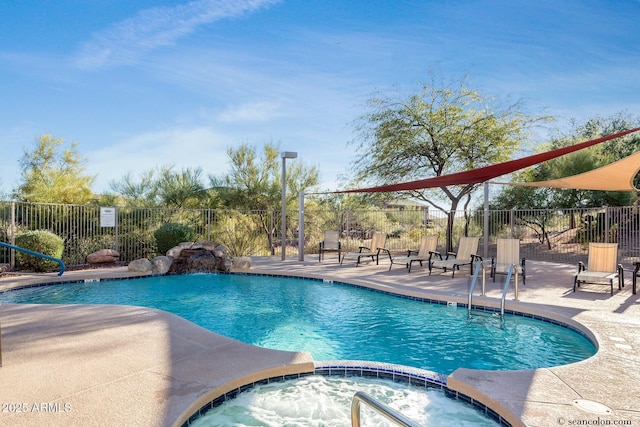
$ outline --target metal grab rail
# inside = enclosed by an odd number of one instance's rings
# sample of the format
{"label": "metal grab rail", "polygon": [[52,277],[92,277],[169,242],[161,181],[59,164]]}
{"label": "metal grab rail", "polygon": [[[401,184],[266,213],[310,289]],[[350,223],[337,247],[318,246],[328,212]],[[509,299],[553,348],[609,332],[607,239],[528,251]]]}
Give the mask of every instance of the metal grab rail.
{"label": "metal grab rail", "polygon": [[504,317],[505,306],[506,292],[507,292],[514,269],[516,269],[515,285],[515,300],[518,300],[518,273],[516,264],[511,264],[508,271],[505,283],[502,294],[501,301],[501,316]]}
{"label": "metal grab rail", "polygon": [[482,291],[481,295],[485,295],[485,277],[484,261],[477,262],[473,277],[471,283],[468,296],[468,315],[471,316],[472,298],[473,291],[479,274],[481,267],[483,272],[482,281]]}
{"label": "metal grab rail", "polygon": [[361,427],[360,418],[360,412],[361,402],[368,404],[371,408],[387,419],[401,426],[408,427],[420,427],[420,425],[397,411],[378,401],[366,394],[359,391],[353,396],[351,407],[351,415],[352,427]]}
{"label": "metal grab rail", "polygon": [[1,242],[0,241],[0,246],[7,247],[7,248],[15,250],[43,258],[56,262],[60,265],[60,270],[57,276],[62,276],[65,270],[65,265],[63,261],[57,258],[52,257],[44,254],[16,246]]}

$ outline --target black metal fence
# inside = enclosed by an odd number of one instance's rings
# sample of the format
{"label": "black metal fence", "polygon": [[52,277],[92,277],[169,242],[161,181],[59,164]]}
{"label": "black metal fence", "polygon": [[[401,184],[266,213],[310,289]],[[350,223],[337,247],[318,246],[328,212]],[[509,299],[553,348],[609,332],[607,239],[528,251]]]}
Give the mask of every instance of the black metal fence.
{"label": "black metal fence", "polygon": [[[111,207],[114,214],[113,222],[104,219],[108,209],[95,206],[27,203],[0,200],[0,241],[13,244],[16,235],[31,230],[48,230],[64,239],[65,245],[62,259],[68,266],[85,265],[87,255],[97,250],[107,248],[119,250],[121,261],[158,256],[154,233],[164,223],[175,222],[190,226],[198,240],[213,240],[226,246],[232,256],[260,256],[280,254],[284,243],[287,256],[298,256],[299,222],[298,211],[287,212],[286,236],[281,236],[281,217],[278,211]],[[618,242],[620,261],[627,269],[640,258],[640,217],[636,206],[630,207],[606,207],[595,209],[489,211],[486,222],[484,211],[456,212],[452,232],[453,247],[462,235],[480,236],[480,256],[494,255],[496,239],[502,237],[520,238],[522,255],[528,259],[569,263],[586,262],[588,242]],[[369,240],[374,230],[387,233],[387,248],[398,253],[417,248],[422,234],[438,234],[439,250],[445,250],[447,213],[424,209],[371,209],[365,210],[304,210],[304,254],[316,254],[325,230],[340,230],[344,250],[355,250]],[[0,248],[0,263],[11,263],[11,250]]]}

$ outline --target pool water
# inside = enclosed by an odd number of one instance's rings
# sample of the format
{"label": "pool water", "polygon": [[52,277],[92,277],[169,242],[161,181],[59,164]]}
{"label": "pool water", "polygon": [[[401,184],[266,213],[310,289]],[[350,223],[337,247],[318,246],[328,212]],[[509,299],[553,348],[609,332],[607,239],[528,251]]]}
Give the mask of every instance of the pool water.
{"label": "pool water", "polygon": [[[401,413],[420,425],[433,427],[442,426],[454,426],[495,427],[497,423],[469,405],[446,397],[441,390],[420,388],[387,380],[357,377],[334,378],[314,375],[287,381],[260,385],[239,394],[234,398],[212,409],[191,423],[189,427],[232,427],[255,426],[280,427],[284,426],[333,427],[351,427],[351,402],[356,392],[361,391]],[[362,426],[396,426],[364,404],[360,408]]]}
{"label": "pool water", "polygon": [[499,370],[531,369],[566,364],[586,359],[595,353],[596,347],[583,335],[562,326],[514,315],[506,315],[504,321],[494,314],[479,314],[468,317],[467,309],[430,304],[347,285],[311,280],[268,276],[197,274],[180,276],[164,276],[126,280],[109,280],[85,283],[70,283],[11,291],[0,295],[1,302],[66,304],[71,303],[117,304],[145,306],[172,312],[214,332],[251,344],[279,350],[308,351],[317,360],[347,359],[376,361],[405,365],[447,374],[460,367]]}

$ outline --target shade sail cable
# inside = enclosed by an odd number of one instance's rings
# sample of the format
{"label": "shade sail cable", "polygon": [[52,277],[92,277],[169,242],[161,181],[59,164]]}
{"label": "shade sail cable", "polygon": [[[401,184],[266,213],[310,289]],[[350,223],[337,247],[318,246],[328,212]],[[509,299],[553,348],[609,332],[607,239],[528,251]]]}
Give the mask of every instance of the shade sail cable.
{"label": "shade sail cable", "polygon": [[617,138],[639,131],[640,127],[638,127],[592,140],[534,155],[493,165],[451,174],[413,181],[367,188],[337,191],[332,192],[333,194],[346,193],[363,193],[386,192],[413,190],[442,187],[457,185],[478,184],[509,173],[571,153]]}

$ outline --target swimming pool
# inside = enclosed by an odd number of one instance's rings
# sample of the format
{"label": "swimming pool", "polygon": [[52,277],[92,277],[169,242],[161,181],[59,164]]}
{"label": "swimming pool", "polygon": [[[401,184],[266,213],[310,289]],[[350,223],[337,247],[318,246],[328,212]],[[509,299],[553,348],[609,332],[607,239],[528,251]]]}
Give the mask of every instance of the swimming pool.
{"label": "swimming pool", "polygon": [[466,309],[425,303],[348,285],[305,279],[249,275],[196,274],[192,275],[68,283],[16,290],[0,294],[0,301],[18,303],[88,303],[140,305],[169,311],[215,332],[247,343],[280,350],[309,351],[316,360],[348,359],[376,361],[411,366],[446,374],[460,367],[483,369],[529,369],[567,364],[592,356],[597,349],[586,337],[568,328],[515,315],[507,315],[504,322],[492,313],[475,315],[468,319]]}

